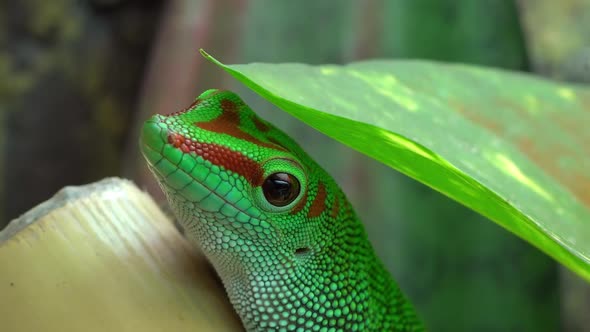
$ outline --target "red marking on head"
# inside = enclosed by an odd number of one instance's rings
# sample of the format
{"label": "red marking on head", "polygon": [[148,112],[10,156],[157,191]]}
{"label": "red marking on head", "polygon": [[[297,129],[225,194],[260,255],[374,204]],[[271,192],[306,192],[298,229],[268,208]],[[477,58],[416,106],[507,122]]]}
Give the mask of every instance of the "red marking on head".
{"label": "red marking on head", "polygon": [[302,198],[300,200],[293,208],[290,213],[292,214],[296,214],[303,210],[307,203],[307,192],[306,190],[303,194]]}
{"label": "red marking on head", "polygon": [[203,143],[189,139],[178,133],[168,133],[168,142],[185,153],[193,152],[214,164],[239,175],[244,177],[252,186],[261,186],[263,182],[263,170],[259,164],[240,153],[220,145],[209,143]]}
{"label": "red marking on head", "polygon": [[208,131],[230,135],[236,138],[248,141],[257,145],[269,148],[283,150],[283,148],[272,143],[262,141],[248,133],[245,132],[239,128],[240,124],[240,117],[238,107],[235,102],[225,99],[220,102],[223,111],[222,114],[212,121],[206,122],[199,122],[195,123],[195,126]]}
{"label": "red marking on head", "polygon": [[270,129],[268,125],[263,122],[259,117],[253,115],[252,120],[255,126],[258,130],[262,132],[266,132]]}
{"label": "red marking on head", "polygon": [[327,194],[325,186],[322,181],[318,181],[318,191],[311,205],[308,215],[309,218],[312,218],[320,216],[326,208],[326,202],[325,204]]}
{"label": "red marking on head", "polygon": [[334,201],[332,204],[330,216],[333,218],[336,218],[339,212],[340,208],[339,203],[340,201],[338,196],[336,196],[334,197]]}

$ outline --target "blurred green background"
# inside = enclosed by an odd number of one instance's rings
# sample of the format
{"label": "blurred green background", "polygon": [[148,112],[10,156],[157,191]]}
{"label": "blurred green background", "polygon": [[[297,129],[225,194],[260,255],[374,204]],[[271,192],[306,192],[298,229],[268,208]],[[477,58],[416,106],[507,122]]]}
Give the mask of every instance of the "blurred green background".
{"label": "blurred green background", "polygon": [[431,331],[590,331],[590,287],[537,250],[482,217],[422,185],[323,136],[268,104],[198,55],[200,47],[226,63],[270,62],[341,63],[370,58],[417,58],[469,63],[537,73],[560,80],[590,82],[590,0],[533,0],[509,1],[436,0],[292,1],[248,0],[223,1],[207,0],[77,0],[0,1],[0,227],[65,186],[83,184],[114,175],[132,178],[159,198],[163,198],[137,152],[137,127],[150,113],[168,113],[184,108],[203,90],[214,87],[236,90],[260,114],[289,133],[338,180],[358,211],[379,254],[417,308]]}

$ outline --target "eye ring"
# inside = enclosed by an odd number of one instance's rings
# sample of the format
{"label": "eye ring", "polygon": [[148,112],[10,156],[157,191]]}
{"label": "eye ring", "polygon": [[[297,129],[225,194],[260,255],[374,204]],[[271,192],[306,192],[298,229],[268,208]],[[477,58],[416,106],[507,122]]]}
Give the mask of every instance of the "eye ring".
{"label": "eye ring", "polygon": [[273,173],[266,177],[262,185],[262,191],[267,202],[276,207],[283,207],[288,205],[294,201],[299,195],[301,191],[301,185],[298,179],[294,176],[288,173],[282,172],[276,172],[278,173]]}

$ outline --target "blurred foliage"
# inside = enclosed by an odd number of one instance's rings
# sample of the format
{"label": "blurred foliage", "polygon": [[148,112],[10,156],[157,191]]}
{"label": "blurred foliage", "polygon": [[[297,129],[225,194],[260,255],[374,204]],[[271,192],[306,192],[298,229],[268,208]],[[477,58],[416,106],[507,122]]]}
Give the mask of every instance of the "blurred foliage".
{"label": "blurred foliage", "polygon": [[527,44],[530,51],[531,62],[537,72],[556,78],[582,82],[590,82],[590,32],[590,0],[564,0],[560,1],[542,0],[517,0],[522,14],[522,20],[527,38]]}
{"label": "blurred foliage", "polygon": [[82,184],[119,172],[123,150],[146,60],[158,19],[160,5],[158,1],[120,1],[114,2],[62,0],[50,0],[0,1],[0,98],[2,145],[0,192],[3,205],[0,215],[0,226],[44,200],[65,185]]}

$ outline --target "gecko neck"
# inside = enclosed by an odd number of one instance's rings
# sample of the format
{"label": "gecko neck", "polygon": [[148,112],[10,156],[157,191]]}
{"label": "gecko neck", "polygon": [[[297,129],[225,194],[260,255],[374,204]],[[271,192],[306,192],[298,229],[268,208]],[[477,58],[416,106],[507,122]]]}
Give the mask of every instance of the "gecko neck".
{"label": "gecko neck", "polygon": [[393,326],[393,318],[406,311],[407,304],[396,284],[382,265],[366,264],[377,260],[373,249],[366,237],[363,227],[354,215],[338,223],[344,227],[337,233],[345,235],[331,246],[318,253],[310,253],[308,257],[297,260],[288,261],[280,266],[258,266],[250,272],[240,268],[227,268],[237,266],[219,257],[210,257],[215,268],[219,273],[233,306],[240,317],[247,331],[265,331],[293,327],[307,330],[316,325],[329,328],[334,327],[343,331],[390,331],[382,327]]}

